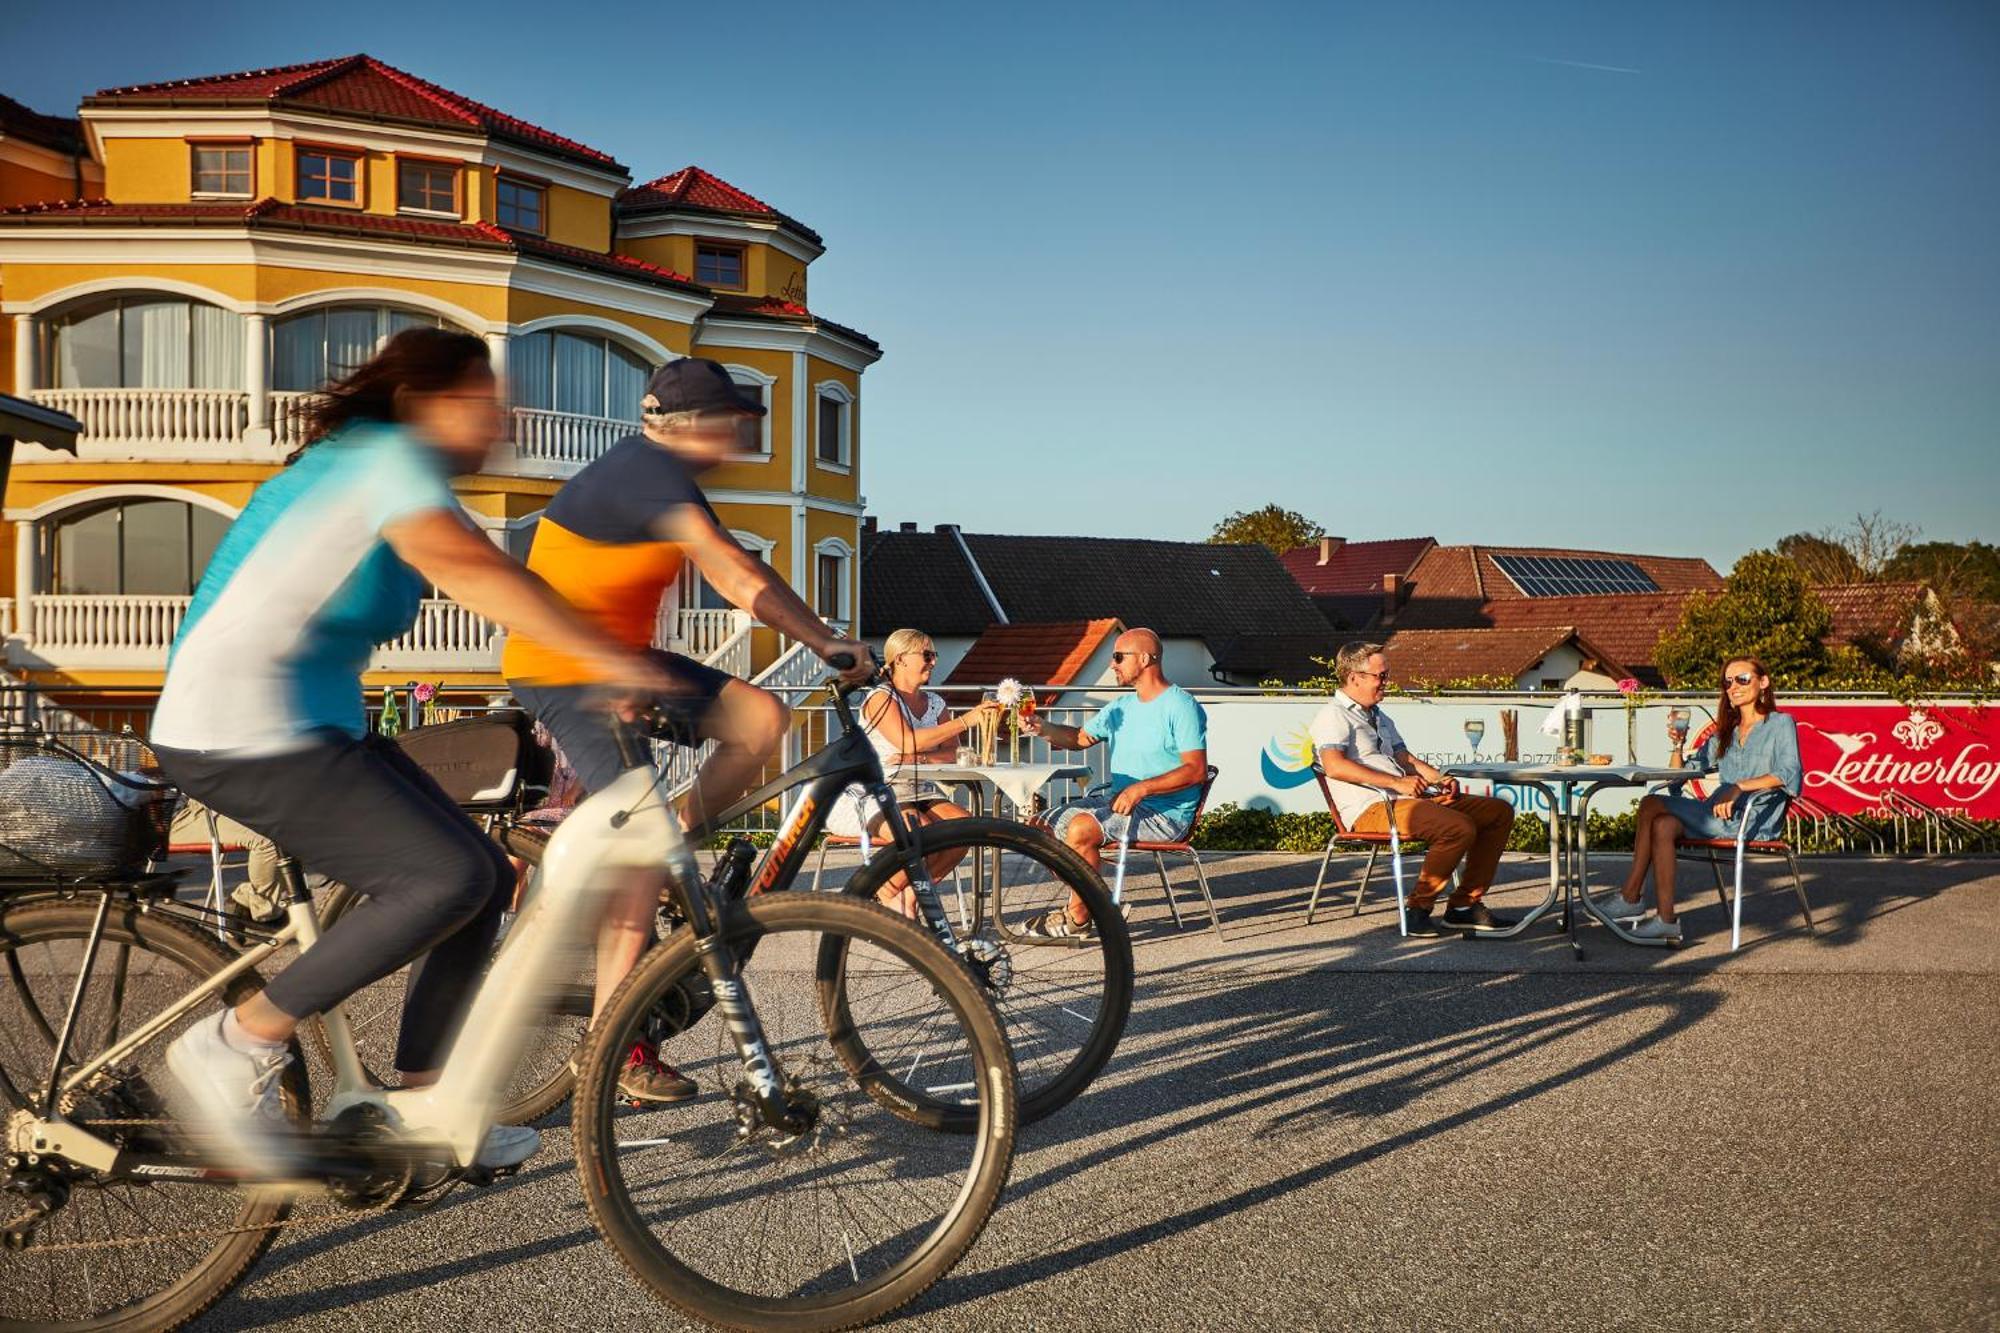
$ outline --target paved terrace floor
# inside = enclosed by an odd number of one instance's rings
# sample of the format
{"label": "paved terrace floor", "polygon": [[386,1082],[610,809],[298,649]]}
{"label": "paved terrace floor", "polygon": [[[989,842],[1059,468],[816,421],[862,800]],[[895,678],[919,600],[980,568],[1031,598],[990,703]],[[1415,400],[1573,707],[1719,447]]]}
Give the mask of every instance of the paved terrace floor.
{"label": "paved terrace floor", "polygon": [[[1023,1133],[1008,1198],[965,1263],[891,1327],[927,1330],[1002,1329],[1990,1329],[2000,1326],[2000,925],[2000,864],[1808,861],[1822,937],[1807,939],[1788,891],[1748,899],[1745,948],[1728,955],[1726,919],[1698,874],[1685,952],[1641,951],[1587,926],[1590,960],[1579,966],[1550,927],[1515,942],[1400,942],[1379,902],[1357,919],[1338,909],[1306,929],[1301,917],[1316,858],[1244,854],[1210,860],[1229,938],[1171,928],[1154,882],[1136,881],[1140,980],[1132,1024],[1111,1070],[1076,1106]],[[645,1297],[596,1238],[579,1201],[564,1128],[518,1179],[427,1213],[291,1234],[201,1329],[675,1329],[678,1318]],[[1495,905],[1533,902],[1532,860],[1511,857]]]}

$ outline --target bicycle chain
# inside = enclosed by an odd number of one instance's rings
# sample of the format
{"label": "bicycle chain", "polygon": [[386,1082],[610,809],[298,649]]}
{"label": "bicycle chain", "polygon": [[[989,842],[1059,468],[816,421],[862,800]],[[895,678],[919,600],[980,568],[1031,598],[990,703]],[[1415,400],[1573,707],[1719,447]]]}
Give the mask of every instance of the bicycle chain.
{"label": "bicycle chain", "polygon": [[[363,1218],[392,1211],[400,1200],[393,1199],[365,1208],[343,1208],[254,1225],[217,1228],[203,1228],[161,1233],[146,1237],[33,1244],[30,1248],[38,1252],[56,1253],[124,1248],[189,1239],[218,1238],[247,1233],[288,1229],[345,1218]],[[168,1125],[176,1122],[160,1119],[94,1119],[85,1123],[87,1127],[111,1126]],[[36,1210],[30,1210],[0,1225],[0,1230],[11,1231],[16,1227],[44,1216]]]}

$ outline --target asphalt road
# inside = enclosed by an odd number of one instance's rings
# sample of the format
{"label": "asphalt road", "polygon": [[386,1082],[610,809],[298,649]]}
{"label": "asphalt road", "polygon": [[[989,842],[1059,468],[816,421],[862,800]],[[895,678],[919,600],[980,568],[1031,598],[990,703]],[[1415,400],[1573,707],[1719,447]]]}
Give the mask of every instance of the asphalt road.
{"label": "asphalt road", "polygon": [[[1687,913],[1692,945],[1677,955],[1628,947],[1589,927],[1581,965],[1551,930],[1512,942],[1398,942],[1386,911],[1301,922],[1315,859],[1239,855],[1212,863],[1229,939],[1170,926],[1154,885],[1139,887],[1140,986],[1130,1030],[1110,1071],[1081,1101],[1023,1134],[1007,1199],[964,1264],[890,1326],[918,1329],[1856,1329],[2000,1328],[2000,983],[1999,868],[1992,863],[1809,862],[1822,936],[1808,939],[1789,893],[1748,899],[1745,949],[1732,956],[1714,897]],[[515,1181],[415,1214],[289,1232],[246,1283],[196,1327],[218,1329],[674,1329],[683,1322],[641,1291],[598,1239],[581,1205],[565,1130],[552,1127],[541,1157]],[[1520,907],[1537,898],[1525,858],[1495,906]]]}

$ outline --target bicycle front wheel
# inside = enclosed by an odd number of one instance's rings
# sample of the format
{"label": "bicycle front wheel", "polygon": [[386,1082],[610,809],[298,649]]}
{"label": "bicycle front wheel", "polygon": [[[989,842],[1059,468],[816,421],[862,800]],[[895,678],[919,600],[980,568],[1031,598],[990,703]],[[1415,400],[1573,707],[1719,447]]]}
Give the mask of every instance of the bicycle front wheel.
{"label": "bicycle front wheel", "polygon": [[[1023,1124],[1033,1123],[1061,1108],[1088,1086],[1113,1055],[1129,1016],[1135,972],[1129,930],[1098,875],[1072,850],[1041,829],[1006,820],[969,818],[940,821],[915,830],[917,852],[934,866],[950,857],[955,871],[937,882],[947,915],[959,932],[966,962],[1000,1012],[1016,1059]],[[901,854],[890,845],[861,866],[846,885],[847,893],[871,899],[905,868]],[[1055,912],[1078,910],[1097,926],[1092,936],[1047,938],[1029,929]],[[912,1086],[906,1095],[922,1099],[922,1089]]]}
{"label": "bicycle front wheel", "polygon": [[[289,1207],[281,1196],[198,1180],[89,1171],[65,1162],[30,1163],[24,1157],[11,1167],[0,1163],[0,1222],[11,1223],[33,1198],[58,1202],[20,1249],[0,1247],[0,1330],[112,1330],[145,1333],[180,1327],[226,1294],[269,1246]],[[0,898],[0,1114],[10,1118],[39,1097],[75,990],[99,902],[86,894],[77,898]],[[114,900],[83,991],[65,1069],[90,1059],[161,1013],[232,960],[215,940],[127,898]],[[214,1017],[219,1003],[212,999],[60,1103],[65,1118],[124,1148],[151,1153],[173,1148],[186,1139],[164,1097],[173,1084],[163,1059],[167,1046],[195,1020]],[[295,1063],[281,1086],[288,1114],[303,1119],[308,1094]],[[220,1003],[234,1005],[260,988],[258,977],[244,974],[230,985]]]}
{"label": "bicycle front wheel", "polygon": [[[657,1032],[659,1002],[700,971],[692,936],[684,929],[651,953],[625,981],[589,1041],[573,1115],[579,1176],[594,1222],[628,1268],[658,1296],[692,1316],[723,1327],[796,1331],[847,1328],[884,1316],[924,1292],[956,1263],[983,1229],[1010,1169],[1017,1107],[1011,1057],[997,1016],[967,972],[921,929],[873,905],[828,895],[785,894],[731,904],[722,927],[790,1102],[806,1116],[803,1131],[780,1132],[765,1124],[747,1093],[742,1060],[720,1012],[660,1038],[660,1056],[694,1081],[699,1093],[686,1102],[627,1111],[617,1093],[617,1076],[632,1042],[649,1021]],[[895,1102],[893,1089],[934,1043],[966,1053],[965,1076],[948,1094],[977,1132],[942,1134]],[[828,980],[817,965],[822,940],[836,940],[854,976]],[[855,1029],[881,1060],[854,1071],[840,1048]]]}

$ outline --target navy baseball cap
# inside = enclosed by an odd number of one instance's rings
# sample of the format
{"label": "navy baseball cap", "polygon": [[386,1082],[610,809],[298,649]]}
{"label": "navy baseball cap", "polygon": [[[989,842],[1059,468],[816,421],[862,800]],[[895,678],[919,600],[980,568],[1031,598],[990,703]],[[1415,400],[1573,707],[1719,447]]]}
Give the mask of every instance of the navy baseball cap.
{"label": "navy baseball cap", "polygon": [[670,362],[654,371],[648,383],[646,393],[655,399],[659,406],[649,410],[659,414],[713,412],[736,412],[762,417],[768,411],[761,403],[748,397],[721,365],[711,360],[696,358],[682,358]]}

